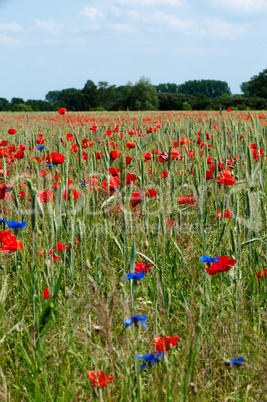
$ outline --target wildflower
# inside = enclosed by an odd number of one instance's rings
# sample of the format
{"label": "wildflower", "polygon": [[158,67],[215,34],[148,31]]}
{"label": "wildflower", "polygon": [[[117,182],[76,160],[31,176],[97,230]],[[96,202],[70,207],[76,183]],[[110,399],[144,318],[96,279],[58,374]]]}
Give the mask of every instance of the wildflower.
{"label": "wildflower", "polygon": [[224,218],[229,219],[232,217],[232,212],[230,210],[226,209],[224,212]]}
{"label": "wildflower", "polygon": [[61,115],[62,115],[66,113],[66,108],[60,108],[57,112]]}
{"label": "wildflower", "polygon": [[146,162],[150,160],[151,160],[151,154],[150,153],[146,153],[144,156],[144,162]]}
{"label": "wildflower", "polygon": [[137,281],[143,279],[146,274],[143,272],[141,271],[137,273],[130,272],[129,274],[125,275],[125,278],[129,280],[133,280]]}
{"label": "wildflower", "polygon": [[20,222],[12,221],[10,220],[6,222],[8,227],[11,229],[24,229],[26,226],[27,224],[28,223],[24,221]]}
{"label": "wildflower", "polygon": [[214,275],[218,273],[219,272],[228,271],[235,265],[236,261],[235,259],[231,259],[227,256],[220,256],[222,257],[217,257],[217,261],[212,263],[210,266],[209,263],[206,267],[206,270],[209,275]]}
{"label": "wildflower", "polygon": [[0,223],[5,223],[6,221],[6,219],[0,219]]}
{"label": "wildflower", "polygon": [[218,262],[218,257],[213,258],[213,257],[206,256],[203,256],[199,257],[200,260],[205,263],[209,264]]}
{"label": "wildflower", "polygon": [[65,159],[65,156],[60,153],[54,152],[48,155],[47,155],[46,159],[47,163],[51,163],[52,160],[52,164],[55,165],[63,164]]}
{"label": "wildflower", "polygon": [[67,134],[66,135],[66,139],[71,142],[75,140],[75,138],[73,134],[69,133]]}
{"label": "wildflower", "polygon": [[106,385],[114,380],[114,378],[113,376],[109,376],[109,374],[103,371],[86,371],[86,373],[88,376],[89,380],[94,386],[95,387],[101,386],[102,387],[106,386]]}
{"label": "wildflower", "polygon": [[11,235],[11,231],[3,231],[1,232],[0,233],[0,241],[2,242],[2,246],[0,248],[1,251],[5,251],[14,252],[18,250],[16,249],[23,250],[22,242],[19,240],[17,240],[15,235]]}
{"label": "wildflower", "polygon": [[231,171],[229,170],[224,170],[222,174],[220,171],[220,175],[221,177],[217,179],[217,183],[229,186],[229,185],[233,185],[236,181],[236,179],[231,176]]}
{"label": "wildflower", "polygon": [[194,199],[194,195],[190,195],[186,196],[184,195],[182,195],[178,197],[178,201],[179,205],[194,205],[195,201]]}
{"label": "wildflower", "polygon": [[15,135],[16,134],[16,130],[14,129],[9,129],[8,132],[8,134]]}
{"label": "wildflower", "polygon": [[154,345],[157,352],[162,352],[164,353],[170,349],[170,345],[174,347],[177,343],[179,339],[179,337],[178,336],[174,336],[170,337],[170,335],[165,336],[167,337],[158,337],[154,338],[154,340],[153,345]]}
{"label": "wildflower", "polygon": [[150,189],[152,190],[148,190],[145,195],[147,196],[145,197],[154,198],[155,198],[157,194],[156,190],[154,189]]}
{"label": "wildflower", "polygon": [[40,146],[36,148],[37,150],[41,151],[45,149],[45,146]]}
{"label": "wildflower", "polygon": [[152,267],[152,264],[146,264],[146,263],[142,261],[140,262],[136,262],[135,264],[135,268],[134,273],[137,274],[141,272],[145,273],[146,274],[148,270]]}
{"label": "wildflower", "polygon": [[257,278],[261,280],[262,276],[263,273],[263,276],[267,277],[267,269],[264,270],[260,270],[257,274]]}
{"label": "wildflower", "polygon": [[232,359],[230,362],[230,366],[234,366],[239,367],[245,363],[244,357],[243,359],[242,357],[240,358]]}
{"label": "wildflower", "polygon": [[159,162],[167,162],[168,160],[168,153],[164,151],[163,153],[162,151],[162,153],[158,155],[158,158]]}
{"label": "wildflower", "polygon": [[142,360],[141,359],[145,360],[145,364],[144,362],[140,367],[144,370],[146,368],[146,364],[152,365],[150,364],[155,363],[157,363],[156,364],[160,362],[160,358],[163,356],[163,352],[159,352],[161,353],[153,354],[147,354],[143,355],[143,356],[138,354],[137,357],[138,360]]}
{"label": "wildflower", "polygon": [[139,315],[134,315],[129,319],[125,320],[125,326],[126,328],[130,326],[133,322],[135,326],[137,326],[139,321],[143,327],[144,328],[148,328],[148,326],[146,322],[148,315],[143,316]]}
{"label": "wildflower", "polygon": [[138,204],[139,203],[142,201],[142,194],[141,194],[137,192],[133,192],[130,199],[130,203],[133,208],[135,208]]}
{"label": "wildflower", "polygon": [[55,195],[49,190],[45,190],[47,191],[37,191],[37,195],[39,198],[41,203],[52,203],[55,199]]}
{"label": "wildflower", "polygon": [[56,246],[57,251],[64,251],[64,250],[69,248],[70,247],[66,244],[62,243],[57,243]]}
{"label": "wildflower", "polygon": [[217,210],[217,211],[213,218],[214,221],[218,221],[218,220],[223,218],[222,212],[219,210]]}
{"label": "wildflower", "polygon": [[44,288],[43,293],[43,298],[46,299],[50,297],[50,294],[48,289]]}
{"label": "wildflower", "polygon": [[128,155],[125,159],[126,165],[126,167],[130,164],[133,158],[129,156]]}
{"label": "wildflower", "polygon": [[129,142],[124,146],[128,148],[128,150],[129,150],[135,147],[135,142],[133,141]]}
{"label": "wildflower", "polygon": [[164,172],[160,172],[160,178],[164,178],[168,177],[169,173],[168,171],[162,171]]}

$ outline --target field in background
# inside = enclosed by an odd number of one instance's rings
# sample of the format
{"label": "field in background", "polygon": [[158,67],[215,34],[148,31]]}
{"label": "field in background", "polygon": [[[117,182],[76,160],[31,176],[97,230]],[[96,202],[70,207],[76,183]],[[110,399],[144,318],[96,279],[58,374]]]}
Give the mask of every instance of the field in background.
{"label": "field in background", "polygon": [[[267,113],[227,112],[221,113],[187,112],[67,113],[0,114],[0,196],[1,230],[12,230],[9,244],[0,230],[0,357],[0,399],[10,401],[48,401],[89,400],[116,401],[267,400],[267,322],[266,277],[267,245],[266,185]],[[161,351],[154,338],[179,336],[178,342],[167,350],[143,370],[137,356]],[[202,255],[214,257],[225,256],[236,261],[231,269],[211,275],[210,266],[198,259]],[[93,385],[85,371],[100,371],[107,372],[111,380],[103,387]],[[143,328],[140,321],[125,328],[125,321],[135,315],[147,316],[147,328]],[[28,223],[23,229],[9,229],[7,221]],[[147,271],[141,280],[128,280],[124,275]],[[231,360],[245,358],[240,367]],[[53,159],[52,153],[62,154]],[[11,128],[17,133],[8,134]]]}

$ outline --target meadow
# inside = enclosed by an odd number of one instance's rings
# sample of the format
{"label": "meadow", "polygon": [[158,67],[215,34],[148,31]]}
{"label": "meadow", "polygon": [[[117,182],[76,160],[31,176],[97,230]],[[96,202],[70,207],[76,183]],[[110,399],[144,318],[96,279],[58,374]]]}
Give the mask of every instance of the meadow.
{"label": "meadow", "polygon": [[267,237],[266,184],[267,112],[111,112],[73,113],[60,108],[59,113],[0,113],[0,278],[0,401],[262,401],[267,400],[267,289],[266,285]]}

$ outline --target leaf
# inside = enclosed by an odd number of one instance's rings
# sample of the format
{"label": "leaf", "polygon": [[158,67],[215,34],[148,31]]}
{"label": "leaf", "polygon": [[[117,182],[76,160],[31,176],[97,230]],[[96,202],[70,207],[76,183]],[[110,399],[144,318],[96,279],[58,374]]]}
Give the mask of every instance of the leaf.
{"label": "leaf", "polygon": [[243,243],[241,243],[241,246],[247,245],[253,243],[257,241],[260,241],[264,243],[264,241],[262,239],[258,238],[254,238],[252,239],[247,241]]}

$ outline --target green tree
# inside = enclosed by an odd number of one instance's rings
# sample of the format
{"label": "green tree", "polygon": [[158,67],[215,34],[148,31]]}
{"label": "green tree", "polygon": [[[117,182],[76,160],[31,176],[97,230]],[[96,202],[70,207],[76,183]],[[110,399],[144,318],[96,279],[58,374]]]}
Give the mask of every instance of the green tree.
{"label": "green tree", "polygon": [[245,96],[256,97],[258,97],[267,98],[267,69],[265,69],[257,75],[254,76],[247,82],[242,83],[240,87]]}
{"label": "green tree", "polygon": [[13,106],[13,105],[20,104],[24,104],[24,100],[21,98],[19,98],[13,97],[11,100],[10,104]]}
{"label": "green tree", "polygon": [[5,111],[9,110],[10,106],[10,104],[8,100],[4,98],[0,98],[0,111]]}
{"label": "green tree", "polygon": [[178,93],[178,85],[174,83],[161,83],[155,86],[155,87],[158,93]]}
{"label": "green tree", "polygon": [[82,97],[84,108],[85,110],[89,110],[93,108],[99,107],[99,93],[97,87],[94,83],[93,81],[89,80],[88,79],[84,87],[81,92],[82,92]]}
{"label": "green tree", "polygon": [[221,96],[225,94],[231,95],[231,92],[229,87],[227,83],[223,81],[213,80],[194,80],[192,81],[188,81],[178,86],[179,93],[182,93],[192,95],[198,95],[202,94],[205,95],[210,98],[213,98]]}
{"label": "green tree", "polygon": [[134,85],[130,82],[126,85],[124,95],[122,100],[122,104],[124,109],[135,110],[158,110],[159,104],[158,96],[156,88],[152,85],[149,79],[142,76],[139,81]]}
{"label": "green tree", "polygon": [[100,106],[101,106],[106,109],[109,109],[115,99],[115,85],[109,85],[108,82],[104,81],[100,81],[99,83],[98,81],[98,91]]}

